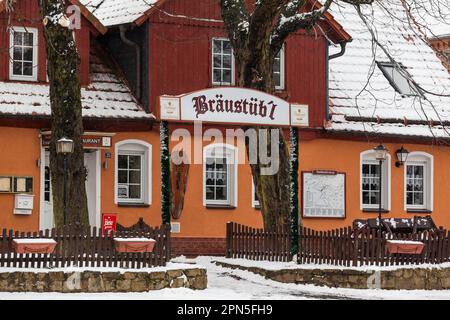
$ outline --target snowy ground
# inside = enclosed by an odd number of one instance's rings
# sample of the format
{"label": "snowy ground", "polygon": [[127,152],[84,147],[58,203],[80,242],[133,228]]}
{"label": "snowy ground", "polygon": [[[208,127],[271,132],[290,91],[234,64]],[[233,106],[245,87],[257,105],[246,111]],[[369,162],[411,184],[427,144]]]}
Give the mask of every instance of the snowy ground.
{"label": "snowy ground", "polygon": [[260,299],[280,300],[305,299],[407,299],[441,299],[450,300],[450,290],[436,291],[404,291],[370,290],[342,289],[321,287],[306,285],[285,284],[265,279],[258,275],[246,271],[223,268],[210,263],[216,258],[208,257],[199,257],[192,260],[181,258],[175,259],[174,262],[195,263],[206,267],[208,271],[208,289],[200,291],[195,291],[188,289],[166,289],[144,293],[110,293],[88,294],[34,293],[0,293],[0,299],[44,299],[87,300],[99,299],[135,300],[235,300]]}

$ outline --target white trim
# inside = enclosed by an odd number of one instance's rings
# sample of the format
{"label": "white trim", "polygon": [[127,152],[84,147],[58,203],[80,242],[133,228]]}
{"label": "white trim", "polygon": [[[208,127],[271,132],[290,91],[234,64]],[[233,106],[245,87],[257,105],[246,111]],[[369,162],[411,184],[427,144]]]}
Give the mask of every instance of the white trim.
{"label": "white trim", "polygon": [[[433,211],[434,207],[434,158],[431,154],[424,152],[416,151],[409,153],[407,160],[404,164],[404,184],[403,188],[404,200],[404,211],[422,209]],[[407,181],[407,164],[412,165],[416,164],[425,166],[424,175],[424,206],[411,205],[407,205],[407,194],[406,189]]]}
{"label": "white trim", "polygon": [[[30,81],[37,81],[38,77],[38,63],[39,65],[38,57],[39,57],[38,53],[39,49],[38,36],[38,29],[29,27],[23,27],[14,26],[10,28],[9,61],[9,80]],[[33,33],[33,66],[32,68],[33,72],[32,76],[18,75],[14,75],[13,72],[14,36],[14,32],[18,32]]]}
{"label": "white trim", "polygon": [[[229,206],[236,207],[238,202],[238,151],[236,147],[232,145],[228,144],[220,143],[213,143],[204,147],[203,152],[202,180],[203,196],[203,206],[214,205],[225,206]],[[228,150],[233,158],[233,171],[235,172],[230,172],[228,176],[227,189],[228,197],[229,199],[225,201],[213,200],[206,200],[206,181],[205,177],[206,167],[206,159],[210,149],[217,149],[224,149]],[[228,158],[229,154],[226,155]]]}
{"label": "white trim", "polygon": [[251,182],[252,186],[251,190],[252,194],[251,198],[252,204],[251,202],[252,208],[259,209],[260,207],[260,201],[258,200],[256,200],[255,193],[256,191],[254,181],[252,176]]}
{"label": "white trim", "polygon": [[[211,81],[212,85],[221,86],[234,86],[235,84],[235,62],[234,51],[232,47],[231,48],[231,43],[229,39],[224,37],[213,37],[211,41],[211,52],[210,50],[211,57]],[[231,83],[217,82],[214,81],[214,41],[216,40],[228,41],[230,42],[231,52]]]}
{"label": "white trim", "polygon": [[41,230],[45,229],[45,226],[43,226],[43,219],[45,200],[45,149],[42,145],[42,136],[40,139],[41,152],[40,150],[40,161],[39,159],[40,167],[40,195],[39,222],[39,229]]}
{"label": "white trim", "polygon": [[[391,156],[388,152],[386,160],[383,162],[382,175],[382,190],[384,190],[381,195],[382,209],[389,211],[391,210]],[[363,163],[367,163],[380,164],[375,158],[375,150],[367,150],[360,153],[359,180],[359,190],[360,206],[360,210],[369,209],[378,209],[380,205],[371,205],[363,204],[362,185],[362,171]]]}
{"label": "white trim", "polygon": [[279,53],[280,53],[280,85],[278,86],[275,85],[275,89],[278,90],[284,90],[285,88],[285,79],[286,75],[285,62],[285,45],[283,45]]}
{"label": "white trim", "polygon": [[101,150],[97,150],[96,153],[96,217],[95,226],[99,228],[101,227]]}
{"label": "white trim", "polygon": [[[126,140],[123,140],[115,144],[115,153],[114,158],[115,162],[114,169],[114,204],[125,203],[141,203],[151,205],[152,201],[152,145],[145,141],[136,139],[130,139]],[[144,157],[143,161],[146,161],[146,165],[143,166],[142,171],[143,178],[142,183],[142,193],[143,197],[137,201],[125,199],[118,199],[117,195],[118,189],[118,158],[119,152],[121,145],[132,144],[139,146],[136,151],[139,149],[144,152]],[[132,151],[131,149],[126,151]]]}

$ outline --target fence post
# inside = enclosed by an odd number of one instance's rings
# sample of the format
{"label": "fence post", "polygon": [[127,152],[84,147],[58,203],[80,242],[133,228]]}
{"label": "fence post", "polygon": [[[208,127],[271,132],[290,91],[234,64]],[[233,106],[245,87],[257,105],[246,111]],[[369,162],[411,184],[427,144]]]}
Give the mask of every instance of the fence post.
{"label": "fence post", "polygon": [[233,223],[232,222],[228,222],[226,225],[226,258],[231,258],[231,253],[232,247],[231,249],[232,239],[232,227]]}

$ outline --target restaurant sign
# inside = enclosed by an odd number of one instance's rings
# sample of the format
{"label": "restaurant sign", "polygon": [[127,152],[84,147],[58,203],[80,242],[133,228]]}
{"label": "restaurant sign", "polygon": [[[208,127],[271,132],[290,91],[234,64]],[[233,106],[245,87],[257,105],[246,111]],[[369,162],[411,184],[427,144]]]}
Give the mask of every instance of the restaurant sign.
{"label": "restaurant sign", "polygon": [[218,88],[208,89],[178,96],[160,96],[160,120],[190,122],[196,121],[209,122],[243,124],[285,126],[308,126],[308,105],[292,104],[278,97],[262,92],[249,89],[230,87]]}
{"label": "restaurant sign", "polygon": [[[86,149],[110,149],[112,143],[111,139],[112,140],[111,136],[89,135],[83,135],[82,138],[83,143],[83,147]],[[51,135],[49,134],[43,134],[42,137],[42,146],[47,148],[50,144],[51,139]]]}

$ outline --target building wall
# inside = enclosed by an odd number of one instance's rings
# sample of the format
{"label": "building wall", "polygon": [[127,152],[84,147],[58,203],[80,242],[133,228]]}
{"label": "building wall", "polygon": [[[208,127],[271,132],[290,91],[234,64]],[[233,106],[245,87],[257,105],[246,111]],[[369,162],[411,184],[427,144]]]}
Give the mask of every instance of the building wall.
{"label": "building wall", "polygon": [[[216,37],[228,38],[227,33],[221,23],[213,22],[221,20],[220,8],[218,4],[209,0],[196,1],[194,7],[190,1],[183,0],[167,1],[159,13],[152,14],[149,19],[149,95],[150,109],[157,117],[159,113],[158,97],[162,95],[177,95],[212,87],[212,59],[211,55],[212,39]],[[322,127],[326,115],[327,101],[327,72],[326,68],[327,50],[327,40],[319,34],[313,34],[307,35],[301,31],[289,37],[285,45],[285,89],[276,93],[291,102],[309,104],[310,127]],[[163,12],[178,15],[211,19],[212,22],[199,21],[190,19],[171,18]]]}
{"label": "building wall", "polygon": [[0,161],[0,176],[28,176],[33,177],[34,208],[31,215],[17,215],[13,214],[15,197],[14,194],[4,194],[0,193],[0,228],[13,229],[23,231],[35,231],[39,229],[40,178],[40,170],[36,161],[40,159],[40,147],[39,130],[7,127],[0,127],[0,148],[1,152]]}
{"label": "building wall", "polygon": [[[46,67],[46,57],[45,42],[38,4],[38,0],[23,0],[15,2],[15,9],[10,18],[6,11],[0,12],[0,28],[2,31],[0,34],[0,81],[4,81],[9,79],[9,61],[10,33],[5,31],[10,26],[34,28],[38,29],[38,82],[47,82]],[[75,30],[75,37],[80,59],[80,79],[82,86],[89,85],[89,45],[91,32],[96,32],[91,24],[82,16],[81,23],[81,29]]]}
{"label": "building wall", "polygon": [[[317,139],[308,141],[301,141],[299,145],[300,159],[300,171],[308,171],[318,169],[327,169],[346,173],[346,219],[307,218],[303,220],[304,226],[319,230],[328,230],[334,228],[350,226],[355,219],[377,218],[378,213],[372,213],[362,212],[360,208],[360,153],[375,147],[376,143],[346,140],[324,139]],[[404,165],[399,168],[395,166],[396,157],[395,152],[403,145],[409,152],[422,151],[433,155],[434,159],[434,209],[431,216],[437,225],[450,228],[450,207],[447,200],[450,195],[450,171],[448,167],[450,160],[450,148],[443,146],[435,146],[405,143],[382,143],[390,151],[391,159],[391,211],[382,216],[388,218],[412,218],[416,215],[425,215],[414,213],[406,213],[404,206]]]}

